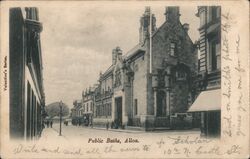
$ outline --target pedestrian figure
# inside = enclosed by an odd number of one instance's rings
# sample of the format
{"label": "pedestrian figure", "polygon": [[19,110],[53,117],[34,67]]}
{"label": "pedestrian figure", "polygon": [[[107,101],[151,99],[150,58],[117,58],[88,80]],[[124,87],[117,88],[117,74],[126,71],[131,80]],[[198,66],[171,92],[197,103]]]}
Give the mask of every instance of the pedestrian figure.
{"label": "pedestrian figure", "polygon": [[109,122],[107,122],[106,124],[106,128],[108,131],[109,127]]}
{"label": "pedestrian figure", "polygon": [[48,129],[49,127],[49,121],[47,119],[46,123]]}
{"label": "pedestrian figure", "polygon": [[42,129],[46,128],[45,127],[45,121],[43,121],[42,124]]}
{"label": "pedestrian figure", "polygon": [[50,121],[50,126],[52,129],[53,122],[54,121]]}

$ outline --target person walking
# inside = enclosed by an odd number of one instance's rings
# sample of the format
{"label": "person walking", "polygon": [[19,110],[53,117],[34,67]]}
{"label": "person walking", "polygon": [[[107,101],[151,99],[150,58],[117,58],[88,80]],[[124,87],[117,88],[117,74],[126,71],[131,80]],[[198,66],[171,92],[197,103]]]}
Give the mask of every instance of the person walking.
{"label": "person walking", "polygon": [[54,121],[50,121],[50,126],[52,129],[53,122]]}
{"label": "person walking", "polygon": [[49,121],[47,119],[46,123],[48,129],[49,127]]}

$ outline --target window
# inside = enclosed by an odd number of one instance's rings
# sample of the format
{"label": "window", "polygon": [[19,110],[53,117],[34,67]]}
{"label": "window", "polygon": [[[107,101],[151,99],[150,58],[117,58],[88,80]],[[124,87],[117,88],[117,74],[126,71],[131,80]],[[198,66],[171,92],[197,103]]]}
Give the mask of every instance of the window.
{"label": "window", "polygon": [[105,105],[102,105],[102,110],[101,115],[104,116],[105,109],[104,108]]}
{"label": "window", "polygon": [[200,27],[201,27],[206,24],[206,14],[204,13],[206,13],[204,9],[202,12],[201,10],[200,17]]}
{"label": "window", "polygon": [[112,110],[111,105],[109,102],[108,107],[108,116],[111,116],[111,110],[112,112],[111,108]]}
{"label": "window", "polygon": [[170,55],[172,56],[176,56],[176,44],[172,42],[171,41],[170,48]]}
{"label": "window", "polygon": [[216,18],[220,18],[221,14],[221,8],[220,7],[216,7]]}
{"label": "window", "polygon": [[121,73],[119,69],[117,72],[116,70],[115,79],[115,85],[114,83],[115,87],[117,87],[121,85]]}
{"label": "window", "polygon": [[216,47],[215,45],[216,49],[216,61],[217,69],[220,69],[221,67],[221,51],[220,50],[221,48],[219,43],[216,43]]}
{"label": "window", "polygon": [[31,87],[28,81],[27,86],[27,136],[29,137],[30,136],[31,126],[30,122],[31,120],[31,111],[30,113],[31,109],[30,111],[31,107],[31,99],[32,97],[31,90],[32,92]]}
{"label": "window", "polygon": [[179,80],[186,80],[186,73],[183,71],[177,71],[176,74],[176,79]]}
{"label": "window", "polygon": [[215,70],[220,69],[221,65],[220,56],[221,52],[220,54],[220,45],[217,40],[211,40],[209,43],[209,67],[210,69],[208,70],[212,71]]}
{"label": "window", "polygon": [[104,111],[103,115],[106,116],[107,108],[107,104],[104,104]]}
{"label": "window", "polygon": [[138,103],[137,99],[134,99],[134,115],[138,115],[138,104],[137,101]]}
{"label": "window", "polygon": [[211,6],[210,11],[209,17],[210,21],[214,21],[215,20],[217,15],[217,11],[216,7],[212,7]]}

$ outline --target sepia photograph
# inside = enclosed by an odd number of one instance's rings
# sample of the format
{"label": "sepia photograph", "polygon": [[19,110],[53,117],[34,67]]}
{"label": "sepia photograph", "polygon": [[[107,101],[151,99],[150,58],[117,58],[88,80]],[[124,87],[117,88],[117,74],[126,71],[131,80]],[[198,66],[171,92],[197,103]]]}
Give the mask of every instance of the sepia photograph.
{"label": "sepia photograph", "polygon": [[[138,2],[134,1],[51,1],[25,1],[18,3],[3,1],[1,5],[1,78],[1,135],[0,157],[5,158],[249,158],[249,152],[249,11],[249,2],[241,0],[237,5],[237,10],[229,5],[230,1],[221,1],[210,3],[194,1],[190,4],[186,1],[147,1]],[[245,15],[238,18],[240,6]]]}

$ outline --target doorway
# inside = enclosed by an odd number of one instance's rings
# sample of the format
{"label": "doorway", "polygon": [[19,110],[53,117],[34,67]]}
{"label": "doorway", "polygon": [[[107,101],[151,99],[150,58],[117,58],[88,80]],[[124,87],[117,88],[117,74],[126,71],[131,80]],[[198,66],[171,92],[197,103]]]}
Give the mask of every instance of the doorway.
{"label": "doorway", "polygon": [[118,127],[121,127],[122,125],[122,97],[117,97],[119,98],[115,98],[115,102],[116,114],[115,122]]}
{"label": "doorway", "polygon": [[161,117],[165,117],[166,115],[166,93],[163,91],[158,91],[157,94],[157,109],[156,116]]}

